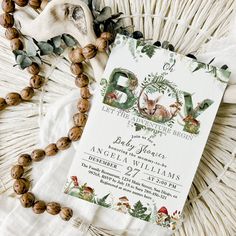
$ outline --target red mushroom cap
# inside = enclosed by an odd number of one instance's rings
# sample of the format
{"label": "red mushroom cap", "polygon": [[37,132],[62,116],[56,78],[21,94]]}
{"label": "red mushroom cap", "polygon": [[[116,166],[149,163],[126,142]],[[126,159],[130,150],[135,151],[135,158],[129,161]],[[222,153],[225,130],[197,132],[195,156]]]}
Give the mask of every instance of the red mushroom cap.
{"label": "red mushroom cap", "polygon": [[168,211],[166,207],[161,207],[158,211],[158,213],[163,213],[167,215],[168,215]]}

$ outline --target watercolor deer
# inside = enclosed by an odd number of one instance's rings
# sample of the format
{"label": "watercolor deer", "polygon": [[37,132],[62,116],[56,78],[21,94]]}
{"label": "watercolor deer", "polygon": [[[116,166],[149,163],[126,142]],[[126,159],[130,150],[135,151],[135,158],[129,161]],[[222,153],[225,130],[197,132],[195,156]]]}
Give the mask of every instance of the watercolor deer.
{"label": "watercolor deer", "polygon": [[165,107],[164,106],[159,104],[160,98],[161,100],[162,95],[153,100],[154,99],[149,99],[147,94],[145,92],[144,94],[144,98],[145,106],[143,109],[143,110],[148,116],[152,116],[157,119],[163,121],[168,120],[177,115],[177,114],[180,109],[181,104],[177,102],[173,104],[170,105],[170,111]]}

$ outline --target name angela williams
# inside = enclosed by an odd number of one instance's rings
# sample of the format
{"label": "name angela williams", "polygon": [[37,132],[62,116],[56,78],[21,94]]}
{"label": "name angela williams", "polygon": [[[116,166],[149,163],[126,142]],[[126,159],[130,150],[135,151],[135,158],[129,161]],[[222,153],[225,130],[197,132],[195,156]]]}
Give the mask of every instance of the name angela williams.
{"label": "name angela williams", "polygon": [[[158,175],[164,177],[165,177],[171,180],[180,181],[180,175],[166,170],[166,169],[146,161],[141,161],[133,158],[127,155],[122,155],[118,153],[117,152],[118,149],[115,149],[116,152],[106,149],[94,146],[90,149],[91,154],[94,153],[94,156],[90,156],[93,160],[93,162],[99,162],[102,160],[98,157],[105,158],[104,157],[108,158],[112,161],[117,161],[121,163],[129,164],[130,165],[134,168],[142,169],[144,171],[148,171],[149,174]],[[149,145],[145,145],[141,144],[137,146],[133,144],[131,139],[126,142],[122,141],[121,137],[117,137],[112,143],[114,145],[118,145],[124,147],[122,148],[126,148],[129,153],[133,153],[137,155],[141,155],[144,154],[144,156],[149,155],[153,158],[159,158],[163,159],[168,158],[165,156],[157,152],[153,151],[149,149]],[[113,168],[118,168],[118,166],[114,164]],[[126,154],[126,152],[122,152],[122,154]],[[109,144],[109,149],[110,149],[110,145]],[[109,165],[109,163],[106,164]]]}

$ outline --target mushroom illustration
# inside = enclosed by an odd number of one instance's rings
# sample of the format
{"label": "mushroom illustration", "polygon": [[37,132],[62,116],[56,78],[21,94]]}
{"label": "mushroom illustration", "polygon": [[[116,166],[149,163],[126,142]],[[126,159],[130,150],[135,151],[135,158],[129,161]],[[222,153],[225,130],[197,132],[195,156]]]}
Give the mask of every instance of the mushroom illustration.
{"label": "mushroom illustration", "polygon": [[157,224],[161,224],[165,222],[169,217],[167,208],[163,206],[163,207],[160,208],[157,212],[157,221],[156,219]]}
{"label": "mushroom illustration", "polygon": [[121,198],[120,196],[119,201],[116,205],[117,211],[119,211],[126,214],[131,207],[129,203],[129,201],[127,197],[125,196],[122,197]]}
{"label": "mushroom illustration", "polygon": [[[17,11],[14,16],[19,25],[22,34],[27,35],[39,41],[45,41],[56,36],[64,34],[69,34],[75,38],[79,43],[81,47],[83,47],[91,43],[95,44],[96,38],[93,28],[93,18],[90,10],[88,6],[84,1],[80,0],[52,0],[47,4],[42,12],[35,18],[34,18],[23,10]],[[96,79],[100,79],[105,67],[108,57],[106,53],[98,53],[94,58],[90,60],[91,65],[94,72],[94,76]]]}
{"label": "mushroom illustration", "polygon": [[87,186],[83,188],[83,198],[84,200],[91,201],[93,199],[94,195],[94,189],[93,189],[90,187]]}

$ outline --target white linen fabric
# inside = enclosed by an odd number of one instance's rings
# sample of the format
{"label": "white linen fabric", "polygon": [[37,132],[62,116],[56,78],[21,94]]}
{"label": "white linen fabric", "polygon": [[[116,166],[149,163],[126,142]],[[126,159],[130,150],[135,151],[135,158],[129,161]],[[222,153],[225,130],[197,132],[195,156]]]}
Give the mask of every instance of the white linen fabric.
{"label": "white linen fabric", "polygon": [[[41,163],[34,164],[33,169],[33,191],[37,197],[46,201],[58,201],[63,205],[73,208],[75,216],[80,216],[83,221],[114,230],[121,230],[125,235],[132,236],[132,235],[139,236],[161,236],[170,235],[170,232],[167,230],[120,213],[94,205],[76,198],[63,194],[63,189],[66,179],[67,173],[73,158],[80,158],[74,154],[79,147],[79,142],[75,142],[70,149],[60,153],[54,157],[47,158]],[[39,216],[34,214],[31,209],[25,209],[20,206],[19,201],[0,194],[0,236],[69,236],[88,235],[75,228],[69,223],[62,221],[59,216],[51,216],[47,214],[43,214]],[[49,107],[47,115],[39,120],[41,129],[39,139],[39,146],[43,147],[49,143],[54,142],[60,137],[65,135],[73,123],[72,116],[76,111],[76,103],[79,97],[79,91],[76,90],[71,92],[68,96],[62,98]],[[235,31],[231,36],[222,40],[213,42],[204,48],[209,52],[197,55],[200,61],[208,62],[214,57],[216,58],[212,65],[220,65],[227,64],[232,72],[231,80],[230,84],[236,84],[236,68],[235,64],[236,58],[236,50]],[[236,95],[231,93],[228,97],[236,102]],[[101,125],[105,126],[105,122],[101,120]]]}

